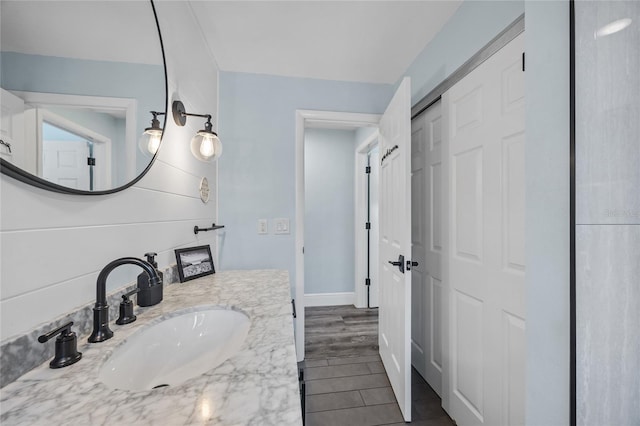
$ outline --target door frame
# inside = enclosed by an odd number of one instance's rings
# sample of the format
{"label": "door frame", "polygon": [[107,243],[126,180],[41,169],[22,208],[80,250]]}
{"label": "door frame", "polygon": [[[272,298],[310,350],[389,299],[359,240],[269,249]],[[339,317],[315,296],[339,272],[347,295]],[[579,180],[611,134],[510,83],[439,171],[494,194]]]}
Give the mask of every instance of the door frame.
{"label": "door frame", "polygon": [[137,129],[137,117],[138,103],[136,99],[130,98],[123,98],[77,95],[57,94],[36,92],[18,91],[11,92],[25,101],[25,109],[27,105],[38,108],[57,107],[65,107],[95,109],[103,111],[109,110],[116,111],[123,111],[125,114],[125,120],[126,166],[127,180],[131,180],[136,174],[137,140],[138,140]]}
{"label": "door frame", "polygon": [[[355,308],[367,308],[367,293],[366,288],[362,284],[367,276],[367,270],[365,261],[367,257],[367,252],[366,247],[357,243],[366,240],[366,230],[362,225],[367,221],[367,191],[365,190],[367,179],[366,173],[364,173],[369,153],[374,147],[378,146],[379,131],[376,130],[356,147],[355,154],[355,240]],[[377,269],[378,263],[369,263],[371,275],[373,267]],[[376,242],[371,241],[370,246]]]}
{"label": "door frame", "polygon": [[304,360],[305,355],[304,350],[305,332],[304,309],[305,305],[304,298],[304,215],[305,211],[304,150],[305,127],[312,124],[321,125],[325,127],[349,125],[355,127],[378,127],[381,114],[370,114],[330,111],[306,110],[296,110],[295,173],[295,201],[296,205],[295,226],[295,306],[297,314],[295,321],[295,341],[297,358],[298,362]]}

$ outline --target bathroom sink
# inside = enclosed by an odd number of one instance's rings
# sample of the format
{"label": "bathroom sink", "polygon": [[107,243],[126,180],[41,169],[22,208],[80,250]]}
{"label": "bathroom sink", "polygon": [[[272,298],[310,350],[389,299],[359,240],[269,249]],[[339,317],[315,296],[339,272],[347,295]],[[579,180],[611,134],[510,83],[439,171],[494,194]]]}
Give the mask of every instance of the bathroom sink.
{"label": "bathroom sink", "polygon": [[125,343],[116,348],[99,370],[99,380],[111,388],[138,391],[167,386],[175,386],[204,373],[219,365],[232,356],[239,350],[247,336],[250,324],[249,318],[241,312],[219,308],[203,307],[198,310],[170,317],[137,332],[127,339]]}

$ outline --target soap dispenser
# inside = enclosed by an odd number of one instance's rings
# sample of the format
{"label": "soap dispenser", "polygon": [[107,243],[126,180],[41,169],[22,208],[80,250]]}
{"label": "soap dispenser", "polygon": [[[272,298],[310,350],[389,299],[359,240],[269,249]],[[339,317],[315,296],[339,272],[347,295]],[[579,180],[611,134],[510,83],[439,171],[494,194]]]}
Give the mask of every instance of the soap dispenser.
{"label": "soap dispenser", "polygon": [[[148,274],[145,272],[140,273],[137,278],[137,286],[139,291],[137,295],[137,304],[142,307],[155,305],[161,302],[163,298],[163,276],[162,272],[158,271],[158,275],[160,279],[159,284],[151,286]],[[157,271],[157,263],[155,260],[156,253],[151,252],[145,254],[147,262],[150,263]]]}

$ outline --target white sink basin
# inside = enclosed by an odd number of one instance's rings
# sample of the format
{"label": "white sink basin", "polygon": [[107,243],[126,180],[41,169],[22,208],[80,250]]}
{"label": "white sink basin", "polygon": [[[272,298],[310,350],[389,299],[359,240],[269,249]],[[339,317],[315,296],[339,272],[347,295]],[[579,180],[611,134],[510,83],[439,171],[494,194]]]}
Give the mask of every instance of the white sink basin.
{"label": "white sink basin", "polygon": [[204,373],[219,365],[233,355],[239,350],[247,336],[250,324],[249,318],[242,313],[231,310],[203,307],[202,309],[169,318],[133,334],[125,343],[115,349],[99,370],[99,380],[111,388],[129,390],[148,390],[166,385],[175,386]]}

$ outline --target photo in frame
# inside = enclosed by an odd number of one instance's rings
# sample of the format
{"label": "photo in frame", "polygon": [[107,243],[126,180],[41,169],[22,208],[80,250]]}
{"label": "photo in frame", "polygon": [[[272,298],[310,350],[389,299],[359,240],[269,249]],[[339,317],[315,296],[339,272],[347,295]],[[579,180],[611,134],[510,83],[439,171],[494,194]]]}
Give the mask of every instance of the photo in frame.
{"label": "photo in frame", "polygon": [[177,262],[177,266],[180,283],[215,273],[215,269],[209,244],[208,245],[179,249],[175,249],[175,254]]}

